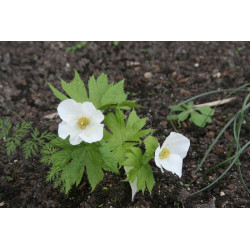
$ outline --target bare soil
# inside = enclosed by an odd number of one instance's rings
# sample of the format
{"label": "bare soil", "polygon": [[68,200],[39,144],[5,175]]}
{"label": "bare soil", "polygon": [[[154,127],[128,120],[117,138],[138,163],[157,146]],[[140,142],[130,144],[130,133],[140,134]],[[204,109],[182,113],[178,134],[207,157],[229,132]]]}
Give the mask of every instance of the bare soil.
{"label": "bare soil", "polygon": [[[129,92],[132,99],[136,98],[138,103],[147,108],[136,111],[143,117],[148,116],[147,126],[157,129],[156,135],[162,144],[164,139],[173,129],[166,118],[169,113],[169,106],[184,100],[192,96],[212,90],[227,88],[236,88],[250,81],[250,42],[155,42],[121,42],[117,47],[110,42],[90,42],[83,48],[74,53],[66,51],[66,47],[73,46],[77,42],[0,42],[0,103],[14,110],[27,121],[32,121],[36,127],[42,130],[48,130],[56,133],[60,119],[44,119],[45,115],[54,113],[59,102],[53,95],[46,83],[48,81],[60,89],[60,78],[70,82],[74,75],[73,69],[77,69],[85,83],[93,73],[96,77],[102,72],[106,73],[111,81],[118,81],[125,78],[125,89]],[[46,177],[49,167],[39,162],[40,154],[28,160],[24,159],[20,150],[8,158],[4,150],[0,145],[0,207],[172,207],[176,208],[191,207],[197,208],[214,207],[250,207],[250,197],[240,181],[236,165],[224,178],[211,188],[196,195],[191,194],[199,190],[218,177],[224,170],[226,166],[217,169],[208,176],[208,182],[201,177],[207,169],[225,159],[227,151],[233,138],[232,127],[225,133],[205,163],[201,171],[195,174],[195,169],[213,140],[233,114],[240,109],[244,95],[237,93],[237,101],[218,107],[213,118],[213,123],[205,128],[198,128],[188,122],[184,122],[178,131],[191,139],[191,146],[188,155],[184,160],[182,180],[168,171],[163,173],[152,163],[156,183],[151,196],[148,192],[136,194],[135,201],[131,203],[131,192],[129,184],[121,181],[126,178],[123,171],[120,175],[106,173],[104,179],[92,193],[85,175],[79,187],[75,188],[67,195],[60,193],[60,189],[54,189],[52,183],[46,182]],[[250,168],[249,159],[250,153],[249,149],[241,156],[243,178],[250,189]],[[199,99],[197,103],[203,103],[220,99],[224,94],[216,94]],[[244,123],[241,134],[242,144],[250,140],[249,131]],[[0,107],[0,117],[9,116],[15,122],[15,117]],[[151,78],[144,77],[146,72],[152,72]],[[190,186],[182,186],[181,182]]]}

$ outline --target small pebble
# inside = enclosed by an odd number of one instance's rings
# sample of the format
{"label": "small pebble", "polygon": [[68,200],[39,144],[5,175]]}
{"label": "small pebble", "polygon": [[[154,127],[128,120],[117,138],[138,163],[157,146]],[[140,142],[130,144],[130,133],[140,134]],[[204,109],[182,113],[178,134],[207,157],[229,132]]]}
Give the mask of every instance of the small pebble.
{"label": "small pebble", "polygon": [[148,79],[152,78],[152,73],[150,72],[146,72],[144,75],[144,77]]}
{"label": "small pebble", "polygon": [[213,181],[213,177],[212,176],[208,176],[208,180],[211,181]]}
{"label": "small pebble", "polygon": [[212,76],[215,78],[220,78],[221,77],[221,73],[219,72],[216,73]]}
{"label": "small pebble", "polygon": [[220,196],[225,196],[225,194],[222,190],[220,193]]}
{"label": "small pebble", "polygon": [[198,68],[196,67],[199,67],[199,63],[195,63],[194,66],[194,67]]}

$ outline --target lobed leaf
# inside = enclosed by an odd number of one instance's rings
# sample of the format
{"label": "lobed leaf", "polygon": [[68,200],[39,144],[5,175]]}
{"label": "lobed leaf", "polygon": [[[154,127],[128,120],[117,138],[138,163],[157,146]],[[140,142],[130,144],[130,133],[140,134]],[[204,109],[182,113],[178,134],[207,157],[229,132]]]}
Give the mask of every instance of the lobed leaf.
{"label": "lobed leaf", "polygon": [[66,96],[54,87],[53,88],[53,84],[52,86],[51,84],[47,82],[47,83],[55,96],[62,101],[68,99],[68,97]]}
{"label": "lobed leaf", "polygon": [[73,99],[77,102],[81,103],[87,101],[88,101],[87,92],[84,84],[76,70],[74,70],[75,74],[74,78],[70,83],[66,83],[65,81],[61,79],[61,82],[63,90],[67,93],[69,97]]}

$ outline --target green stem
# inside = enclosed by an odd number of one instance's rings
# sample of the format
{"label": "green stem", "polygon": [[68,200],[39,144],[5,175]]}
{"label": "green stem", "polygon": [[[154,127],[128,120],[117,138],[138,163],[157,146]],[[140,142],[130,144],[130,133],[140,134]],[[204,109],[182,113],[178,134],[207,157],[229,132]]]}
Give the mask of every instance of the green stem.
{"label": "green stem", "polygon": [[1,107],[12,113],[16,116],[23,121],[25,120],[19,116],[16,112],[1,104],[0,103],[0,107]]}

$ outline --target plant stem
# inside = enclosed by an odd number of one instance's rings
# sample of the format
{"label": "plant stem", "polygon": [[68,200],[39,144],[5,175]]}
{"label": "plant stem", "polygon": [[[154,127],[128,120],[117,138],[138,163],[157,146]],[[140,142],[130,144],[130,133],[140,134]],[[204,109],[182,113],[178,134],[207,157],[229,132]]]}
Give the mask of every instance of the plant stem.
{"label": "plant stem", "polygon": [[19,116],[16,112],[1,104],[0,103],[0,107],[4,108],[5,109],[10,112],[11,112],[21,120],[24,121],[24,119]]}

